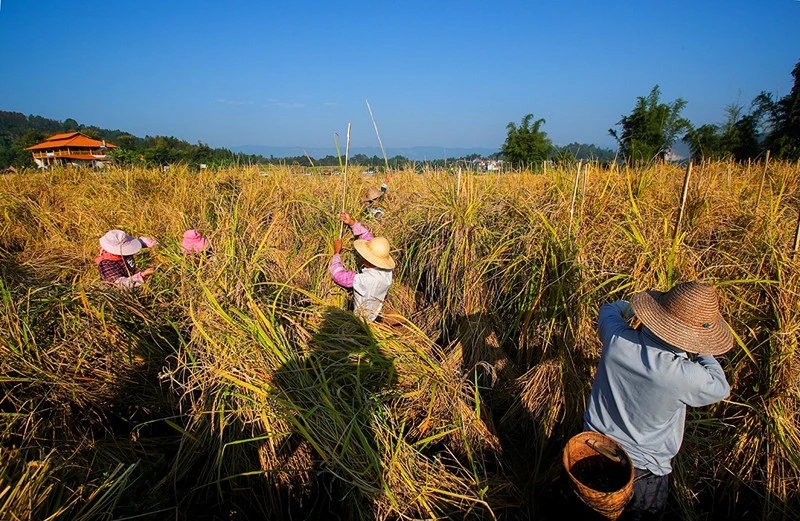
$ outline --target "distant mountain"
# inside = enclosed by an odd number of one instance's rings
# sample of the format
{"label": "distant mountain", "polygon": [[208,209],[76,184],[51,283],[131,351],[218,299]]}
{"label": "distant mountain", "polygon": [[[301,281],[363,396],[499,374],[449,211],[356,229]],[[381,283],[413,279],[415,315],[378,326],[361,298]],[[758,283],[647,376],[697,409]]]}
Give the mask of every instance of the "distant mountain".
{"label": "distant mountain", "polygon": [[[452,158],[459,158],[475,154],[485,157],[499,152],[499,148],[451,148],[428,146],[419,146],[403,148],[386,148],[386,157],[391,158],[399,155],[411,160],[418,161]],[[315,159],[337,155],[335,147],[308,148],[298,147],[281,147],[258,145],[245,145],[237,147],[229,147],[234,152],[278,158],[289,157],[301,157],[307,155]],[[349,157],[361,154],[371,157],[375,156],[382,158],[383,154],[380,147],[358,147],[349,149]],[[344,157],[345,151],[343,147],[339,152]]]}

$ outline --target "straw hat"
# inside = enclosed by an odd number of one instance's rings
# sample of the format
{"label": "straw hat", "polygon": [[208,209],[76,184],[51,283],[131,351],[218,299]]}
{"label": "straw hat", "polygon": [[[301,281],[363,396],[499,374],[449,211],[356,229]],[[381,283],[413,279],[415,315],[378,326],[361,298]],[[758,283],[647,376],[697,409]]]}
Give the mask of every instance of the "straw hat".
{"label": "straw hat", "polygon": [[700,281],[694,281],[677,284],[666,293],[656,292],[643,292],[631,296],[631,305],[636,317],[658,337],[672,345],[690,353],[713,355],[718,355],[726,352],[733,347],[733,337],[730,328],[720,314],[718,297],[715,290],[710,284]]}
{"label": "straw hat", "polygon": [[107,232],[104,236],[99,239],[100,246],[106,251],[112,254],[124,256],[132,255],[138,252],[142,249],[142,244],[140,240],[129,235],[125,232],[121,230],[115,229]]}
{"label": "straw hat", "polygon": [[184,252],[188,253],[203,252],[210,246],[209,241],[204,237],[195,229],[191,229],[184,232],[181,247]]}
{"label": "straw hat", "polygon": [[374,201],[381,197],[383,193],[381,190],[375,187],[371,187],[367,190],[365,198],[361,201],[365,203]]}
{"label": "straw hat", "polygon": [[390,248],[388,240],[383,237],[375,237],[368,241],[360,239],[354,240],[354,246],[357,252],[366,260],[376,267],[386,269],[394,269],[396,263],[389,254]]}

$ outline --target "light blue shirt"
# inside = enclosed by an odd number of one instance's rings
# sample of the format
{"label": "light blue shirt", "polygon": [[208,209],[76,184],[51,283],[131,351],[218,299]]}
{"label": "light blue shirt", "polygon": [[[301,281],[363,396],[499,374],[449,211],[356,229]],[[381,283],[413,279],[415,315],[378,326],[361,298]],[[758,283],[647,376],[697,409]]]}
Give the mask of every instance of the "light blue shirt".
{"label": "light blue shirt", "polygon": [[687,406],[698,407],[713,404],[729,396],[730,388],[722,368],[713,356],[698,355],[693,362],[685,352],[666,343],[645,327],[638,330],[632,329],[625,320],[631,313],[628,301],[622,300],[601,306],[598,321],[598,333],[603,346],[584,420],[584,428],[605,434],[619,443],[630,456],[635,468],[646,469],[657,475],[666,475],[672,471],[671,460],[679,451],[683,438]]}

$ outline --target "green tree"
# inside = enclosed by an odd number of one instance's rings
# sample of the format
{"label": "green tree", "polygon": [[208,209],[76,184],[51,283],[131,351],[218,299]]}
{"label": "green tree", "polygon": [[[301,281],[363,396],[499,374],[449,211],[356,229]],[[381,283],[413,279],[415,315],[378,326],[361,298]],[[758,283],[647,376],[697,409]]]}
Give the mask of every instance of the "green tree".
{"label": "green tree", "polygon": [[186,158],[195,168],[199,168],[198,164],[210,164],[214,162],[214,152],[209,145],[199,142],[196,146],[192,147],[186,157]]}
{"label": "green tree", "polygon": [[[756,110],[750,114],[743,115],[743,108],[738,102],[725,107],[727,117],[725,122],[721,125],[704,125],[696,129],[691,128],[682,139],[689,145],[693,158],[722,159],[731,157],[739,161],[757,157],[762,151],[760,146],[761,136],[760,128],[763,117],[760,110]],[[753,107],[757,107],[758,97],[753,103]]]}
{"label": "green tree", "polygon": [[574,165],[577,163],[577,159],[574,153],[569,148],[563,147],[565,148],[558,148],[553,157],[555,163],[561,166],[569,167]]}
{"label": "green tree", "polygon": [[97,140],[102,140],[103,138],[100,130],[95,127],[85,127],[79,131],[90,138]]}
{"label": "green tree", "polygon": [[552,143],[545,132],[540,129],[545,122],[544,118],[533,121],[533,114],[528,114],[522,118],[519,128],[511,121],[507,126],[507,137],[502,147],[501,151],[507,161],[516,167],[523,167],[538,164],[548,158],[553,149]]}
{"label": "green tree", "polygon": [[40,132],[29,128],[18,140],[16,140],[12,148],[11,165],[17,167],[32,167],[36,164],[33,161],[31,151],[25,150],[25,148],[36,144],[44,140],[45,136]]}
{"label": "green tree", "polygon": [[189,145],[185,142],[183,142],[173,137],[157,136],[153,138],[145,138],[149,145],[144,148],[143,155],[148,164],[162,166],[186,161],[185,150]]}
{"label": "green tree", "polygon": [[72,132],[77,131],[81,128],[77,121],[71,118],[68,118],[63,122],[62,127],[65,132]]}
{"label": "green tree", "polygon": [[758,107],[768,115],[771,129],[767,136],[765,145],[777,158],[793,160],[800,159],[800,61],[798,61],[792,72],[794,83],[790,93],[781,99],[774,102],[770,94],[762,93],[757,99]]}
{"label": "green tree", "polygon": [[114,163],[119,166],[128,166],[142,164],[144,160],[138,153],[132,150],[123,148],[117,148],[109,151],[108,156],[112,158]]}
{"label": "green tree", "polygon": [[671,103],[660,103],[660,88],[656,84],[647,97],[639,97],[631,114],[622,117],[617,125],[621,127],[621,133],[609,128],[609,134],[617,140],[621,155],[625,160],[634,163],[647,162],[657,159],[663,159],[680,133],[687,132],[691,127],[691,123],[680,115],[687,102],[679,98]]}
{"label": "green tree", "polygon": [[724,107],[727,115],[726,121],[721,125],[707,124],[697,128],[690,128],[682,140],[689,145],[693,158],[719,159],[730,157],[735,146],[736,134],[736,124],[741,117],[743,108],[739,103],[734,103]]}
{"label": "green tree", "polygon": [[760,119],[756,114],[749,114],[738,120],[732,127],[729,138],[728,147],[733,156],[737,161],[741,161],[759,156],[763,151],[761,142]]}
{"label": "green tree", "polygon": [[689,129],[682,140],[689,145],[692,158],[707,158],[707,159],[728,157],[729,152],[723,144],[723,137],[719,125],[710,124],[706,124],[696,128]]}
{"label": "green tree", "polygon": [[134,151],[137,151],[141,149],[142,141],[140,138],[137,138],[129,134],[124,134],[117,137],[112,142],[119,147]]}
{"label": "green tree", "polygon": [[585,160],[600,161],[613,160],[615,157],[615,151],[610,149],[602,148],[592,144],[583,144],[574,142],[562,147],[557,147],[556,160],[558,160],[559,153],[562,151],[567,151],[573,156],[575,160]]}
{"label": "green tree", "polygon": [[357,165],[366,166],[370,166],[373,164],[371,159],[367,155],[360,153],[352,156],[349,160],[350,163]]}

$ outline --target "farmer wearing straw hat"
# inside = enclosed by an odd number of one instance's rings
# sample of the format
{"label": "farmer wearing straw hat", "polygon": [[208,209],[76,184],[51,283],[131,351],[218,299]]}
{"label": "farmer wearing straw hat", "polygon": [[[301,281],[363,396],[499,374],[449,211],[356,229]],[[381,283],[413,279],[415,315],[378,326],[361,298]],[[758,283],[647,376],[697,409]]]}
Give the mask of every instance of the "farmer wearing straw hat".
{"label": "farmer wearing straw hat", "polygon": [[665,293],[653,291],[634,294],[629,302],[621,300],[600,307],[598,322],[598,334],[603,346],[584,419],[584,429],[604,434],[616,441],[627,451],[635,468],[634,493],[626,511],[635,519],[660,513],[667,503],[672,458],[677,455],[683,440],[686,406],[699,407],[713,404],[729,397],[730,387],[722,368],[714,356],[723,354],[733,347],[733,334],[720,313],[717,293],[710,284],[698,280],[678,284]]}
{"label": "farmer wearing straw hat", "polygon": [[365,215],[376,219],[381,217],[384,213],[382,209],[378,205],[384,196],[388,189],[388,183],[391,178],[391,173],[388,173],[384,183],[383,182],[379,189],[373,186],[369,187],[362,201],[364,207]]}
{"label": "farmer wearing straw hat", "polygon": [[150,248],[155,246],[159,243],[152,238],[146,237],[135,238],[120,230],[116,229],[109,231],[99,239],[100,247],[100,253],[95,260],[102,280],[115,286],[129,288],[140,286],[146,278],[154,273],[154,268],[148,268],[143,271],[137,271],[133,255],[143,248]]}
{"label": "farmer wearing straw hat", "polygon": [[334,240],[334,254],[329,265],[329,271],[335,283],[345,288],[353,289],[354,311],[357,315],[372,321],[376,320],[382,308],[387,293],[392,282],[392,271],[395,266],[395,262],[389,253],[390,248],[388,240],[383,237],[374,237],[366,227],[359,223],[347,212],[341,212],[340,220],[349,226],[354,236],[359,237],[354,242],[354,247],[360,256],[363,267],[360,273],[346,270],[343,265],[340,254],[342,245],[342,239]]}

